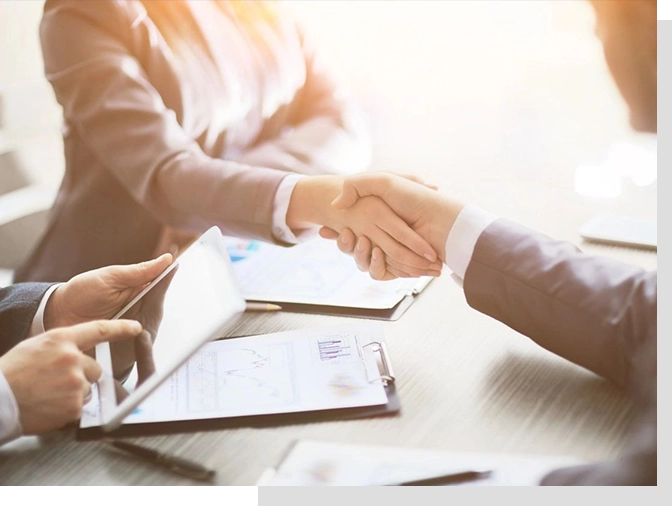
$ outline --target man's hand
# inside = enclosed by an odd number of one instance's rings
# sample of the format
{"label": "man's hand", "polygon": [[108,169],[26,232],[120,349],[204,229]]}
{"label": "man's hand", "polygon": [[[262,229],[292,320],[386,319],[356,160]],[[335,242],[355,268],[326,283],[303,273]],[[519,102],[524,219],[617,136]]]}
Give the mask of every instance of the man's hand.
{"label": "man's hand", "polygon": [[119,266],[110,266],[79,274],[63,285],[59,286],[52,294],[45,309],[44,322],[46,330],[95,320],[111,318],[150,282],[172,263],[171,254],[164,254],[156,259],[138,264]]}
{"label": "man's hand", "polygon": [[102,342],[134,338],[142,333],[142,326],[137,321],[115,320],[111,321],[94,321],[70,327],[55,329],[21,342],[0,358],[0,367],[17,401],[22,428],[25,435],[38,434],[59,428],[80,418],[83,406],[91,396],[91,384],[100,379],[101,369],[97,362],[83,352]]}
{"label": "man's hand", "polygon": [[[113,375],[116,380],[125,381],[137,362],[139,376],[138,385],[142,379],[141,372],[141,361],[152,357],[146,353],[146,344],[148,339],[150,353],[157,336],[163,317],[165,296],[179,267],[179,263],[159,281],[154,287],[126,312],[122,316],[127,319],[131,319],[139,321],[144,329],[142,339],[126,340],[118,341],[110,344],[112,357]],[[138,351],[142,352],[139,356]]]}
{"label": "man's hand", "polygon": [[[445,262],[445,242],[455,220],[463,206],[422,185],[403,177],[385,173],[367,173],[346,178],[341,194],[333,201],[332,206],[337,209],[348,209],[362,199],[374,196],[381,199],[416,232],[430,243],[441,261]],[[424,275],[421,271],[400,263],[380,249],[374,239],[353,230],[344,229],[338,234],[334,229],[323,228],[320,233],[323,238],[338,239],[338,245],[342,252],[354,255],[359,268],[370,273],[372,278],[381,280]]]}
{"label": "man's hand", "polygon": [[333,207],[331,203],[343,189],[344,178],[335,176],[315,176],[298,181],[291,198],[287,216],[287,225],[294,229],[307,227],[317,224],[338,232],[349,229],[359,236],[369,237],[395,264],[413,270],[421,275],[439,276],[442,265],[437,259],[437,253],[425,239],[417,233],[384,202],[377,196],[363,197],[341,208]]}

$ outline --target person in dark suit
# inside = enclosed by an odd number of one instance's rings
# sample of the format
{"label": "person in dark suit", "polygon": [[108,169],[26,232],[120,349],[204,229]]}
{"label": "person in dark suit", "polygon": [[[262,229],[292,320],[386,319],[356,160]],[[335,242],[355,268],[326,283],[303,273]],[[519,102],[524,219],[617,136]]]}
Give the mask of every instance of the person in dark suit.
{"label": "person in dark suit", "polygon": [[79,418],[83,407],[91,393],[91,385],[101,377],[100,365],[85,353],[99,343],[108,341],[120,346],[139,336],[143,330],[139,322],[128,320],[109,320],[148,283],[164,270],[173,260],[168,253],[152,261],[141,264],[107,267],[81,274],[62,284],[36,283],[22,283],[0,289],[0,444],[22,435],[41,434],[61,427]]}
{"label": "person in dark suit", "polygon": [[[555,240],[513,222],[503,219],[407,180],[387,174],[366,174],[349,178],[333,206],[346,209],[361,197],[379,196],[434,247],[449,268],[462,279],[467,302],[474,308],[510,326],[549,350],[614,382],[631,393],[640,410],[628,448],[618,460],[556,470],[542,479],[543,485],[657,485],[657,273],[608,259],[584,254],[573,245]],[[594,0],[598,35],[602,40],[608,65],[630,109],[630,123],[639,131],[655,133],[657,128],[657,2],[653,0]],[[346,231],[339,236],[331,229],[320,232],[327,238],[337,238],[343,252],[354,253],[358,265],[377,280],[413,275],[367,239]]]}

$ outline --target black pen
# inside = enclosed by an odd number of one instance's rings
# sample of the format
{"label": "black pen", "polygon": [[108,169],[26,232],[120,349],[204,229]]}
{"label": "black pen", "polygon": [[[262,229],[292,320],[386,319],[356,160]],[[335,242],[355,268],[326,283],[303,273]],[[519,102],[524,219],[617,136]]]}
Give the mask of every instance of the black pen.
{"label": "black pen", "polygon": [[215,475],[215,471],[207,468],[201,465],[176,456],[168,455],[154,450],[130,443],[112,439],[108,439],[107,442],[113,446],[130,454],[168,469],[184,476],[201,481],[209,480]]}
{"label": "black pen", "polygon": [[491,476],[492,471],[472,471],[465,471],[423,479],[399,483],[396,485],[401,486],[432,486],[457,484],[479,480],[485,479]]}

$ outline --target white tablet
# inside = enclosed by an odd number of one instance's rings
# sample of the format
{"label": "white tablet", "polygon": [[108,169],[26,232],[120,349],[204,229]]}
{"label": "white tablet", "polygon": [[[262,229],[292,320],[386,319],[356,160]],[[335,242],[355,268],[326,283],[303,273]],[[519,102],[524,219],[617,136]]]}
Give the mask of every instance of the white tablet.
{"label": "white tablet", "polygon": [[606,215],[600,215],[594,217],[582,225],[579,231],[582,238],[588,241],[617,245],[635,247],[649,249],[657,249],[657,222],[654,220],[640,220],[624,216]]}
{"label": "white tablet", "polygon": [[217,227],[212,227],[187,249],[161,274],[119,312],[114,318],[134,319],[140,321],[147,332],[139,338],[113,343],[104,343],[96,347],[96,358],[104,373],[93,392],[97,394],[85,407],[79,428],[99,427],[108,432],[118,428],[126,417],[206,343],[217,338],[227,325],[245,310],[245,302],[233,277],[226,243]]}

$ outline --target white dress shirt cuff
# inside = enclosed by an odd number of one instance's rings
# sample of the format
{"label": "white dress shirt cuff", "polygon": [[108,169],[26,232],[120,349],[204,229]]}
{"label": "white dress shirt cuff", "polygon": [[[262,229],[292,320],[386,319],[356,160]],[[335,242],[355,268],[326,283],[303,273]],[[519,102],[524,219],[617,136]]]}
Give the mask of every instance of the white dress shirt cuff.
{"label": "white dress shirt cuff", "polygon": [[34,317],[30,328],[28,337],[34,337],[45,332],[46,332],[44,325],[44,314],[48,300],[52,294],[57,288],[64,283],[58,283],[51,286],[45,293],[36,312]]}
{"label": "white dress shirt cuff", "polygon": [[473,254],[474,248],[481,234],[497,217],[494,215],[472,205],[466,205],[459,214],[448,236],[446,243],[446,264],[456,276],[463,279]]}
{"label": "white dress shirt cuff", "polygon": [[20,423],[19,408],[14,395],[2,371],[0,371],[0,445],[17,438],[22,435],[22,428]]}
{"label": "white dress shirt cuff", "polygon": [[293,191],[298,181],[305,176],[297,174],[289,174],[281,182],[279,186],[274,199],[273,224],[273,234],[276,239],[282,242],[290,244],[296,244],[309,239],[317,235],[319,228],[318,226],[305,229],[293,230],[288,227],[286,221],[287,214],[290,201]]}

